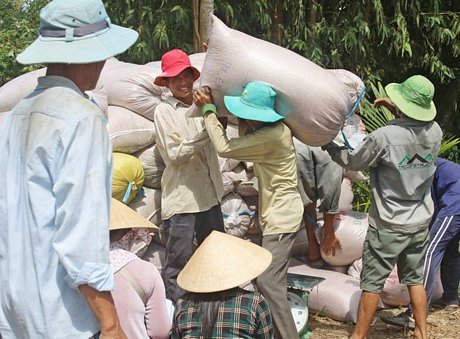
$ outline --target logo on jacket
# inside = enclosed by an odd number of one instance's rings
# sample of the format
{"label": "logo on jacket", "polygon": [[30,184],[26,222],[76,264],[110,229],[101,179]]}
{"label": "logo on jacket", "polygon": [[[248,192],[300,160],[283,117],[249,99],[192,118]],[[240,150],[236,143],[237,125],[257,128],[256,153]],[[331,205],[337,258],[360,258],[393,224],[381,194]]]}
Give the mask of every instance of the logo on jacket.
{"label": "logo on jacket", "polygon": [[426,155],[423,157],[417,153],[411,157],[409,155],[405,155],[400,161],[398,164],[398,168],[401,170],[412,169],[421,168],[425,168],[430,166],[434,163],[432,154],[430,153]]}

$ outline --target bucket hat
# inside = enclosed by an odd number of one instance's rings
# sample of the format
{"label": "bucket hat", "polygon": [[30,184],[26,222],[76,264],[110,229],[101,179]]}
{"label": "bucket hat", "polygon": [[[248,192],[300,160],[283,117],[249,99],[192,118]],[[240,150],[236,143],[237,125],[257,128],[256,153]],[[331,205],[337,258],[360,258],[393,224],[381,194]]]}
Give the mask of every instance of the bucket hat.
{"label": "bucket hat", "polygon": [[421,75],[415,75],[410,77],[400,84],[398,83],[390,83],[385,88],[386,93],[391,100],[404,115],[415,120],[422,121],[432,121],[436,115],[436,107],[432,100],[434,95],[434,85],[425,77]]}
{"label": "bucket hat", "polygon": [[199,293],[208,293],[227,290],[241,285],[252,280],[265,271],[272,261],[272,256],[269,251],[257,245],[250,242],[222,232],[214,231],[202,242],[178,276],[177,283],[183,289],[190,292]]}
{"label": "bucket hat", "polygon": [[17,61],[23,64],[52,63],[85,64],[102,61],[123,52],[137,40],[138,33],[131,29],[112,24],[101,0],[53,0],[40,11],[40,24],[39,37],[21,53],[17,57]]}
{"label": "bucket hat", "polygon": [[231,113],[240,118],[245,119],[271,123],[284,119],[284,117],[276,112],[274,108],[276,93],[270,86],[262,82],[252,82],[248,83],[240,96],[224,96],[224,102],[226,107]]}
{"label": "bucket hat", "polygon": [[114,198],[111,198],[110,219],[109,229],[114,230],[132,228],[148,228],[158,230],[160,229],[154,224],[140,215],[128,206]]}
{"label": "bucket hat", "polygon": [[161,86],[166,86],[166,82],[165,78],[170,78],[176,76],[186,69],[191,68],[193,73],[194,81],[200,77],[200,72],[196,68],[192,66],[189,58],[187,54],[183,51],[179,49],[175,49],[165,53],[162,57],[162,61],[161,63],[162,73],[154,79],[154,84]]}

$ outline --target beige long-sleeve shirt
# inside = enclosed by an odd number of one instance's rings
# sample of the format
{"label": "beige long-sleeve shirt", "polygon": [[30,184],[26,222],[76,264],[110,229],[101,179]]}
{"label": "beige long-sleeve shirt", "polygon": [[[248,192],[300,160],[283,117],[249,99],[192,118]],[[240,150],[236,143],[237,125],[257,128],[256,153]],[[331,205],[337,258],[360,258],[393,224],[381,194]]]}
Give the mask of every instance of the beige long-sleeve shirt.
{"label": "beige long-sleeve shirt", "polygon": [[217,155],[204,127],[203,118],[190,118],[185,115],[189,107],[173,97],[168,97],[165,101],[158,105],[155,111],[156,144],[166,165],[161,181],[162,199],[162,219],[165,220],[176,214],[183,213],[193,213],[206,211],[220,202],[224,191]]}
{"label": "beige long-sleeve shirt", "polygon": [[219,156],[246,161],[254,162],[254,174],[258,178],[259,190],[259,224],[264,235],[295,232],[299,230],[303,212],[303,205],[297,187],[297,171],[295,153],[290,129],[282,123],[264,127],[251,134],[247,134],[238,138],[228,139],[224,130],[215,114],[208,114],[204,119],[207,132]]}

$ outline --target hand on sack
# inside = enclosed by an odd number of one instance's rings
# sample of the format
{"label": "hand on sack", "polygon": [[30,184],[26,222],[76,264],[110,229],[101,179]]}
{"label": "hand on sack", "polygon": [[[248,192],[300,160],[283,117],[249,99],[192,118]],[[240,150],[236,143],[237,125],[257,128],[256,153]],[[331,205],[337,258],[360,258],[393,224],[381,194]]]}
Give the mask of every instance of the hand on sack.
{"label": "hand on sack", "polygon": [[195,105],[199,108],[200,108],[206,104],[213,104],[211,90],[209,87],[203,87],[198,89],[194,92],[194,93],[193,97]]}
{"label": "hand on sack", "polygon": [[333,256],[337,255],[336,254],[336,250],[341,249],[342,247],[340,242],[335,236],[335,234],[326,234],[321,244],[321,250],[327,255],[333,254],[331,255]]}

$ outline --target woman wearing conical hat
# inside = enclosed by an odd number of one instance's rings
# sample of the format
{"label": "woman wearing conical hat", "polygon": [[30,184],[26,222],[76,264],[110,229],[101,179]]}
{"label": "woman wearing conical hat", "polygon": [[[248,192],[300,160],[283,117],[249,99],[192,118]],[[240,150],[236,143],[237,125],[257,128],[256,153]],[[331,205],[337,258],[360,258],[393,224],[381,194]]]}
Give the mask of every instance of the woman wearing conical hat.
{"label": "woman wearing conical hat", "polygon": [[222,232],[213,231],[198,248],[180,273],[177,281],[180,287],[188,292],[176,305],[172,335],[172,338],[201,338],[205,339],[226,338],[262,338],[266,339],[273,338],[273,328],[271,314],[267,301],[260,293],[240,288],[248,283],[265,271],[272,261],[272,256],[270,252],[257,245],[250,242]]}

